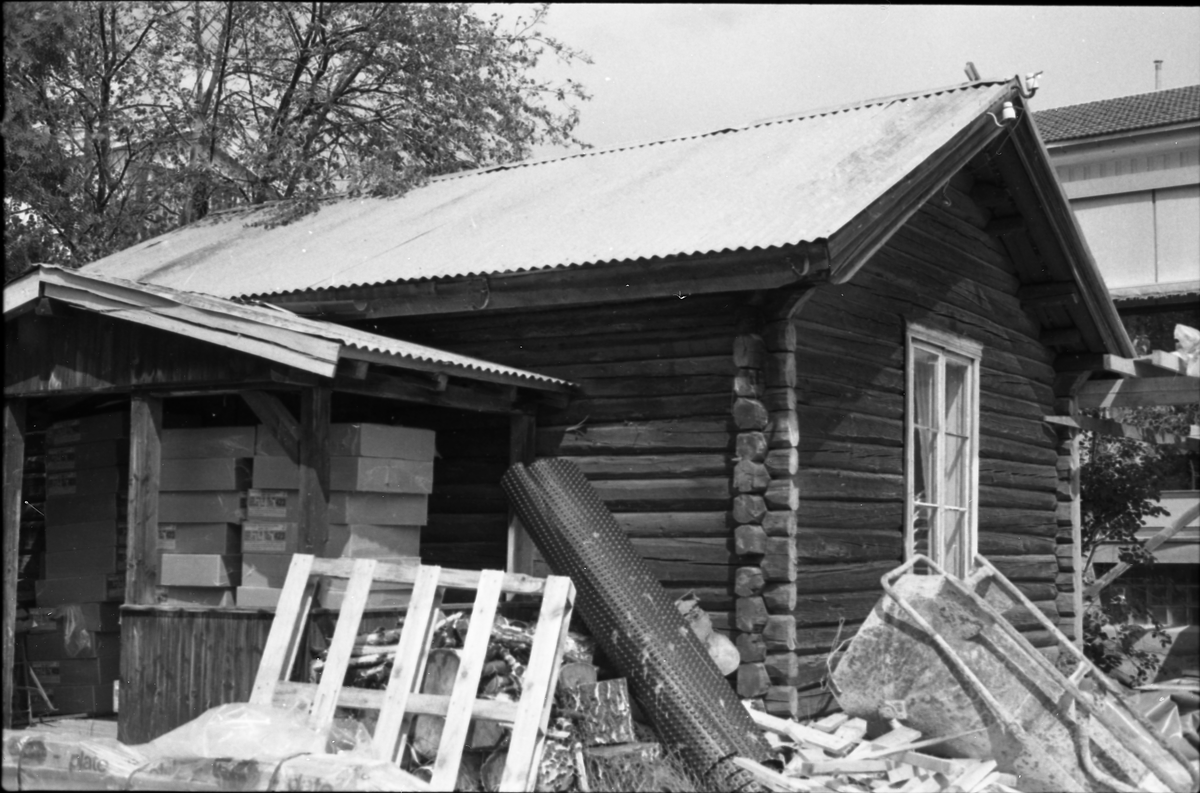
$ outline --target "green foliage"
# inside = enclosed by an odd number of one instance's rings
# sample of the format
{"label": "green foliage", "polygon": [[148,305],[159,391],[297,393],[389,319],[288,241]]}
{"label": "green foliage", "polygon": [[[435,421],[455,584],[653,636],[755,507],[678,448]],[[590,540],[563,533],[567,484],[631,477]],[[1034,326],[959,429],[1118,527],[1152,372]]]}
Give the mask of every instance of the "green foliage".
{"label": "green foliage", "polygon": [[1089,433],[1084,439],[1081,450],[1082,551],[1089,563],[1096,549],[1103,543],[1119,543],[1121,560],[1132,564],[1153,563],[1153,557],[1145,551],[1136,535],[1146,518],[1163,515],[1167,512],[1157,503],[1161,495],[1159,481],[1164,468],[1163,457],[1155,448],[1134,440],[1101,436]]}
{"label": "green foliage", "polygon": [[37,261],[80,265],[228,205],[282,201],[272,223],[316,209],[321,197],[343,192],[395,196],[432,176],[522,159],[538,144],[583,145],[573,135],[586,92],[574,80],[555,85],[535,77],[538,62],[549,55],[572,63],[589,58],[541,32],[549,7],[542,5],[508,25],[497,14],[483,19],[467,4],[188,2],[177,0],[104,1],[8,3],[5,9],[5,212],[6,277]]}
{"label": "green foliage", "polygon": [[[1113,594],[1087,605],[1084,612],[1083,626],[1085,655],[1101,671],[1132,687],[1144,684],[1156,670],[1162,657],[1139,645],[1148,632],[1158,640],[1163,648],[1170,647],[1171,640],[1161,624],[1150,615],[1135,609],[1122,594]],[[1148,620],[1151,624],[1150,629],[1130,620]]]}

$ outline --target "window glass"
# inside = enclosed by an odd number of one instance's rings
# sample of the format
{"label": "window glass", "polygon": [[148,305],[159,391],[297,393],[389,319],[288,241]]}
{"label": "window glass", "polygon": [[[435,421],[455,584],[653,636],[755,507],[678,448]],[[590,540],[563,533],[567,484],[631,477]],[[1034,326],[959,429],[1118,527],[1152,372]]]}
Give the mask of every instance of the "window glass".
{"label": "window glass", "polygon": [[977,390],[979,346],[967,340],[914,326],[909,328],[908,453],[907,501],[910,519],[906,544],[910,554],[926,555],[958,577],[969,573],[977,544],[975,511],[978,408]]}

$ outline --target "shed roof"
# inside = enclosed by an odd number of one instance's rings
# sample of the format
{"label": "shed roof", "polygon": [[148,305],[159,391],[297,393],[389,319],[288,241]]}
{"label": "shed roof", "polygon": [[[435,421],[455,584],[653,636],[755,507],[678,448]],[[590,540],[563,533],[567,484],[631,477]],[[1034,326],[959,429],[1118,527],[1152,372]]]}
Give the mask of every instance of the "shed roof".
{"label": "shed roof", "polygon": [[1181,123],[1200,121],[1200,84],[1060,107],[1034,113],[1037,125],[1044,141],[1051,142],[1151,128]]}
{"label": "shed roof", "polygon": [[4,312],[7,318],[34,300],[46,297],[107,316],[186,335],[327,377],[334,376],[339,359],[363,360],[406,369],[442,372],[448,375],[551,391],[567,391],[573,385],[564,380],[318,320],[300,317],[287,310],[255,302],[239,301],[44,265],[4,288]]}
{"label": "shed roof", "polygon": [[271,210],[260,207],[218,214],[89,264],[82,272],[225,296],[261,296],[404,281],[498,274],[677,256],[755,250],[828,240],[922,165],[980,116],[1011,96],[1012,82],[978,82],[821,110],[688,137],[495,167],[440,178],[399,198],[349,198],[328,202],[316,213],[275,229],[247,225]]}

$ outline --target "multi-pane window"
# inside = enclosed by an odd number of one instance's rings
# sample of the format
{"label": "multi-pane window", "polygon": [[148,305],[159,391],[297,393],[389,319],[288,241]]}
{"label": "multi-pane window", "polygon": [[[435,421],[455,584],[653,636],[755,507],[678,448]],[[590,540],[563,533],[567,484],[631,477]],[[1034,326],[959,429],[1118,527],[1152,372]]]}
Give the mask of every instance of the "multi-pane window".
{"label": "multi-pane window", "polygon": [[977,545],[978,370],[982,347],[973,341],[915,324],[909,326],[907,335],[906,488],[906,555],[924,554],[960,578],[970,572]]}

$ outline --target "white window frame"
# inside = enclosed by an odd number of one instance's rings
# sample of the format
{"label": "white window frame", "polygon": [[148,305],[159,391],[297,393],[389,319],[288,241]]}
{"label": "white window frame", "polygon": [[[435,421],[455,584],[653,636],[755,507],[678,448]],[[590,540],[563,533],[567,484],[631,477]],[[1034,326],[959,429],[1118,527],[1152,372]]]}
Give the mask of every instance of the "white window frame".
{"label": "white window frame", "polygon": [[[927,555],[950,572],[972,570],[978,546],[979,397],[980,365],[983,345],[967,338],[916,323],[909,323],[906,329],[905,492],[905,560],[911,559],[916,553],[914,524],[917,506],[915,487],[916,418],[914,353],[918,348],[937,355],[936,381],[934,391],[936,398],[936,412],[940,423],[945,420],[945,367],[947,359],[966,364],[970,381],[966,389],[968,426],[966,434],[969,446],[966,456],[967,470],[966,542],[962,546],[962,559],[946,560],[939,525],[931,526]],[[946,482],[943,468],[945,432],[938,429],[934,468],[941,483]],[[945,502],[933,504],[936,509],[946,509]]]}

